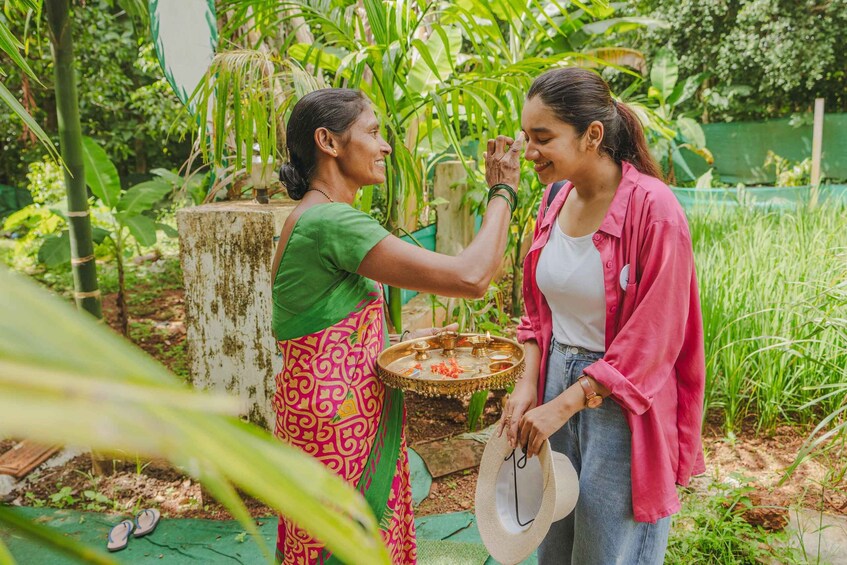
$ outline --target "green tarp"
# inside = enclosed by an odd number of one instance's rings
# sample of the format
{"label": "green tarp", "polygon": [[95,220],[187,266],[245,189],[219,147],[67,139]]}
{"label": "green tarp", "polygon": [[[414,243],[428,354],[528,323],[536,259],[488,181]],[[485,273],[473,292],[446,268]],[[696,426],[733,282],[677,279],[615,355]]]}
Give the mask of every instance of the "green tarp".
{"label": "green tarp", "polygon": [[[736,122],[703,124],[707,147],[715,158],[714,165],[722,181],[733,184],[740,182],[747,184],[772,184],[776,181],[773,167],[763,168],[769,150],[788,160],[798,162],[811,157],[812,139],[811,119],[799,127],[793,127],[789,118],[758,122]],[[841,180],[847,179],[847,114],[826,114],[824,120],[822,147],[822,173],[825,178]],[[698,156],[683,150],[686,161],[694,174],[698,176],[706,172],[708,165]],[[677,168],[677,174],[681,180],[689,180],[681,169]]]}
{"label": "green tarp", "polygon": [[[679,201],[686,210],[705,207],[731,207],[741,205],[745,206],[781,209],[794,208],[808,204],[811,196],[811,189],[808,185],[801,187],[749,187],[725,189],[705,189],[673,187],[673,191]],[[818,202],[820,206],[831,205],[847,205],[847,185],[825,185],[820,187],[818,195]]]}
{"label": "green tarp", "polygon": [[[140,538],[131,538],[127,548],[109,555],[120,564],[146,564],[150,563],[174,565],[219,564],[258,564],[264,562],[258,546],[237,522],[193,519],[162,519],[156,530],[150,535]],[[481,542],[474,515],[470,511],[421,517],[416,520],[420,565],[482,565],[493,563]],[[55,529],[63,535],[96,548],[105,548],[105,542],[109,529],[120,521],[123,517],[95,513],[41,508],[18,508],[18,512],[28,519]],[[77,562],[45,548],[36,542],[0,527],[0,538],[20,564],[72,565]],[[276,538],[277,522],[275,516],[257,520],[261,536],[272,549]],[[521,565],[537,565],[537,559],[533,555]]]}

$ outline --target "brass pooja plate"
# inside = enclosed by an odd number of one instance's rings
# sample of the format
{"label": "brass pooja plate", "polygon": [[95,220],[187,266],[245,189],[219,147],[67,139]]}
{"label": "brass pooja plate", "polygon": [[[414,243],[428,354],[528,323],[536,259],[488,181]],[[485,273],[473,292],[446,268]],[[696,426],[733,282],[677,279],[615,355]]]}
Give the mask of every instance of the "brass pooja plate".
{"label": "brass pooja plate", "polygon": [[458,334],[454,332],[443,332],[435,336],[420,338],[399,343],[387,348],[378,356],[377,363],[378,376],[390,387],[413,391],[426,396],[461,397],[483,390],[503,389],[514,382],[523,372],[525,362],[523,349],[517,342],[503,337],[475,334]]}

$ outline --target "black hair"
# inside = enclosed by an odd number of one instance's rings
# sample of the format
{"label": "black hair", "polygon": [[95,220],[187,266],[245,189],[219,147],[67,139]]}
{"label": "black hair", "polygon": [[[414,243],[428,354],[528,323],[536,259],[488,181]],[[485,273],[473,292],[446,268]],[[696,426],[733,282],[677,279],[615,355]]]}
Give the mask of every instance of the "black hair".
{"label": "black hair", "polygon": [[631,108],[622,102],[613,99],[608,85],[600,76],[591,71],[576,67],[568,67],[547,71],[534,81],[527,95],[527,100],[537,96],[553,111],[560,120],[574,127],[579,135],[583,135],[592,122],[599,121],[604,125],[604,134],[601,150],[607,154],[617,163],[628,161],[642,173],[662,179],[662,172],[650,153],[641,123]]}
{"label": "black hair", "polygon": [[344,134],[368,105],[368,100],[360,90],[337,88],[318,89],[305,95],[295,104],[288,122],[286,132],[286,139],[289,161],[282,166],[279,173],[280,180],[285,186],[290,197],[295,200],[301,200],[307,190],[316,164],[316,149],[314,135],[317,129],[323,127],[335,134]]}

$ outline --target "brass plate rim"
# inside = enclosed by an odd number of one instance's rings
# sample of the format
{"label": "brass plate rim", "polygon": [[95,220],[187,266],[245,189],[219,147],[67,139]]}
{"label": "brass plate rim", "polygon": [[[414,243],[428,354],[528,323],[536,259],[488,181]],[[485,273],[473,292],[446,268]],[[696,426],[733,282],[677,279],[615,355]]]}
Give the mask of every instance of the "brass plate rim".
{"label": "brass plate rim", "polygon": [[[457,379],[429,379],[408,377],[387,369],[386,366],[401,358],[414,355],[413,344],[426,342],[431,346],[429,353],[437,353],[441,348],[438,342],[438,335],[413,339],[396,344],[382,351],[377,358],[377,375],[389,387],[412,391],[427,397],[443,397],[454,398],[463,397],[479,391],[504,389],[515,382],[523,372],[525,365],[525,359],[523,347],[513,339],[497,336],[490,336],[493,341],[488,350],[509,349],[514,359],[513,365],[507,369],[494,373]],[[460,333],[457,339],[457,350],[471,350],[470,345],[462,344],[466,339],[484,334]]]}

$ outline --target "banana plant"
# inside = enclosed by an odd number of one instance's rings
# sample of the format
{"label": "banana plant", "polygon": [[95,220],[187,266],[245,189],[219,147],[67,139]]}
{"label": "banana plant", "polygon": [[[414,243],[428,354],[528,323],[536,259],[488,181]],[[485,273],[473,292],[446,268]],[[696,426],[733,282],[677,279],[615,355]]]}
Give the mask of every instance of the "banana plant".
{"label": "banana plant", "polygon": [[[262,550],[269,564],[275,561],[236,489],[249,494],[290,518],[323,543],[344,563],[389,565],[390,558],[382,542],[377,521],[359,493],[315,459],[269,435],[266,431],[237,419],[238,405],[233,398],[194,391],[137,347],[25,277],[0,267],[0,387],[0,437],[24,437],[50,444],[84,445],[103,453],[116,454],[136,453],[143,457],[162,457],[200,481],[217,500],[224,504]],[[80,545],[45,526],[25,520],[13,508],[0,505],[0,526],[88,563],[115,563],[102,551]],[[0,536],[0,562],[4,565],[16,562]]]}
{"label": "banana plant", "polygon": [[[172,191],[173,185],[160,174],[154,179],[137,184],[126,190],[122,189],[117,169],[104,150],[91,138],[83,136],[83,150],[85,181],[91,191],[101,204],[99,211],[103,214],[108,229],[96,227],[94,237],[98,243],[108,242],[114,255],[118,274],[118,286],[117,305],[120,327],[123,334],[128,336],[128,315],[124,274],[124,260],[131,255],[133,241],[142,247],[148,247],[156,244],[158,239],[157,231],[161,231],[174,238],[177,231],[169,225],[156,221],[145,213]],[[44,256],[51,256],[55,261],[55,254],[69,249],[65,240],[67,231],[62,236],[46,240],[44,245],[49,247]]]}
{"label": "banana plant", "polygon": [[652,149],[657,160],[667,159],[667,179],[670,184],[676,183],[674,164],[678,162],[690,178],[696,178],[679,150],[686,149],[700,156],[710,165],[715,161],[712,154],[706,147],[705,135],[701,126],[691,117],[679,112],[680,106],[692,97],[710,74],[705,72],[680,80],[678,62],[676,54],[668,48],[662,48],[655,57],[650,73],[650,85],[648,91],[648,105],[652,107],[659,122],[659,131],[664,128],[664,136],[654,136]]}

